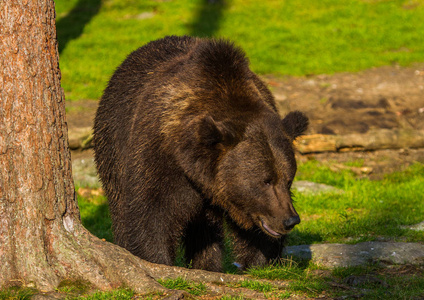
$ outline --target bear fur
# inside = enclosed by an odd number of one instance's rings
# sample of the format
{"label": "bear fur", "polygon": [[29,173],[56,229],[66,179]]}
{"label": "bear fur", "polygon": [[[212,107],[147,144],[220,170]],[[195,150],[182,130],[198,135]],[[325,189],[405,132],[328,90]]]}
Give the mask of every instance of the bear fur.
{"label": "bear fur", "polygon": [[262,81],[249,69],[248,61],[242,50],[225,40],[218,40],[171,36],[149,43],[130,54],[113,75],[100,101],[94,124],[95,158],[99,175],[109,201],[115,242],[141,258],[152,262],[170,265],[174,263],[178,242],[184,241],[186,260],[195,268],[222,271],[223,229],[224,218],[232,233],[237,261],[243,268],[265,264],[280,255],[283,238],[300,220],[292,204],[290,189],[296,170],[293,140],[307,129],[308,120],[301,112],[292,112],[282,119],[278,114],[273,96]]}

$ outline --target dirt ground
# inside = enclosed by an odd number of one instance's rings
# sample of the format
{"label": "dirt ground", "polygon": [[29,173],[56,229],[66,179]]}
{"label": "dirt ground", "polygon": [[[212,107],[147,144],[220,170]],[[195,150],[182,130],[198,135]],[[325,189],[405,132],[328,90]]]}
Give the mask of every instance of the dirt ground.
{"label": "dirt ground", "polygon": [[387,128],[424,129],[424,64],[418,64],[408,68],[402,68],[397,66],[376,68],[357,73],[342,73],[334,75],[322,75],[298,78],[288,78],[284,80],[276,80],[275,77],[266,76],[265,80],[271,88],[277,101],[280,110],[282,114],[292,110],[299,110],[305,112],[312,121],[308,133],[334,134],[365,133],[372,129],[381,128]]}
{"label": "dirt ground", "polygon": [[[405,129],[424,130],[424,62],[410,67],[389,66],[371,69],[356,73],[341,73],[333,75],[319,75],[313,76],[280,78],[273,76],[263,76],[264,81],[268,84],[276,99],[278,108],[283,115],[292,110],[301,110],[310,118],[310,125],[307,134],[317,134],[340,135],[355,133],[366,133],[371,130],[380,128],[393,129]],[[371,168],[370,177],[379,177],[384,173],[390,172],[401,169],[417,161],[424,163],[424,149],[400,149],[362,152],[324,153],[304,155],[298,155],[299,160],[316,159],[324,162],[339,163],[360,159],[364,161],[364,166]],[[97,101],[92,100],[67,102],[67,116],[69,131],[78,128],[92,126],[93,120],[97,106]],[[73,153],[73,157],[90,156],[92,152]]]}

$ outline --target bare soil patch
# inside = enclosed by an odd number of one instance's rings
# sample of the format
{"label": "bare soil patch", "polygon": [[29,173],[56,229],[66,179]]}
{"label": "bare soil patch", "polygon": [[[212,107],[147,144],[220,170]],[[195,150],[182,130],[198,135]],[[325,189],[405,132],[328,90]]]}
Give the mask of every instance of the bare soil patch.
{"label": "bare soil patch", "polygon": [[354,133],[365,133],[370,130],[379,128],[394,129],[398,128],[424,130],[424,64],[417,64],[411,67],[403,68],[396,66],[391,66],[376,68],[356,73],[343,73],[332,75],[321,75],[306,77],[287,78],[283,80],[270,76],[264,76],[265,80],[271,88],[277,101],[279,110],[284,114],[292,110],[299,110],[305,112],[310,119],[311,125],[307,134],[336,134],[340,135]]}

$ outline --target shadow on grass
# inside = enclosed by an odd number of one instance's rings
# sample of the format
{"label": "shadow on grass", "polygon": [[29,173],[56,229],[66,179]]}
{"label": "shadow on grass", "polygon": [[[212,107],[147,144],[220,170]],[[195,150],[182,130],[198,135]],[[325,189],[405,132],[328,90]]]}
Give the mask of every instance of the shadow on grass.
{"label": "shadow on grass", "polygon": [[72,10],[64,17],[60,19],[57,23],[57,32],[59,47],[59,53],[61,53],[65,48],[68,42],[81,36],[85,27],[95,15],[99,12],[102,2],[101,0],[79,0]]}
{"label": "shadow on grass", "polygon": [[197,12],[195,20],[190,26],[190,33],[192,36],[205,37],[213,37],[216,32],[218,31],[222,17],[224,11],[228,5],[229,0],[203,0]]}
{"label": "shadow on grass", "polygon": [[323,237],[319,234],[315,233],[304,232],[300,231],[295,228],[291,233],[287,236],[286,241],[289,246],[294,245],[309,244],[318,243],[323,241]]}
{"label": "shadow on grass", "polygon": [[112,224],[109,212],[109,208],[107,203],[96,205],[79,201],[80,211],[85,213],[81,214],[82,223],[84,227],[88,229],[92,234],[100,238],[102,238],[110,242],[113,242]]}
{"label": "shadow on grass", "polygon": [[[99,204],[95,204],[87,198],[79,197],[79,205],[81,213],[82,224],[86,228],[93,234],[99,238],[106,240],[113,243],[112,223],[111,220],[107,201]],[[225,272],[234,274],[240,272],[234,264],[235,258],[233,251],[232,242],[227,228],[224,243],[224,250],[223,265]],[[296,245],[315,242],[319,242],[323,240],[321,236],[317,234],[303,233],[296,230],[288,236],[289,244]],[[302,256],[297,259],[288,253],[284,253],[282,258],[289,261],[294,259],[299,269],[306,269],[313,256]],[[185,246],[181,243],[179,244],[175,265],[190,268],[190,262],[187,262],[184,257]]]}
{"label": "shadow on grass", "polygon": [[[323,242],[323,238],[320,234],[305,232],[301,232],[296,229],[287,236],[286,241],[286,245],[283,252],[283,260],[291,261],[291,260],[295,261],[299,269],[306,269],[309,265],[312,260],[312,253],[310,249],[310,244]],[[293,256],[293,253],[287,252],[287,246],[292,246],[294,245],[303,248],[303,251]]]}

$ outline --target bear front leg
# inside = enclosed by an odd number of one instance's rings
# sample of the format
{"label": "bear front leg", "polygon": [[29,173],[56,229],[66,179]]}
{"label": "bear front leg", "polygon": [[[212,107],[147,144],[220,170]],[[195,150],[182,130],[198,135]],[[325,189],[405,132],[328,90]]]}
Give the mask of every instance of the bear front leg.
{"label": "bear front leg", "polygon": [[271,263],[282,256],[284,238],[277,239],[270,237],[264,233],[258,228],[247,230],[241,228],[230,219],[228,222],[231,231],[231,235],[233,242],[233,251],[236,259],[235,263],[237,263],[240,268],[244,270],[250,267],[261,266]]}
{"label": "bear front leg", "polygon": [[204,209],[193,221],[189,223],[186,229],[184,237],[185,251],[186,261],[191,264],[193,268],[219,272],[222,271],[223,239],[222,217],[222,213],[216,208],[209,207]]}
{"label": "bear front leg", "polygon": [[[174,228],[178,228],[177,225],[166,227],[166,223],[160,224],[154,219],[145,223],[140,222],[136,228],[129,228],[126,237],[128,240],[126,247],[131,253],[141,258],[154,263],[169,265],[173,265],[176,257],[176,249],[180,235],[177,233],[181,232],[177,229],[174,231],[170,231],[169,227]],[[163,220],[167,220],[164,216]]]}

